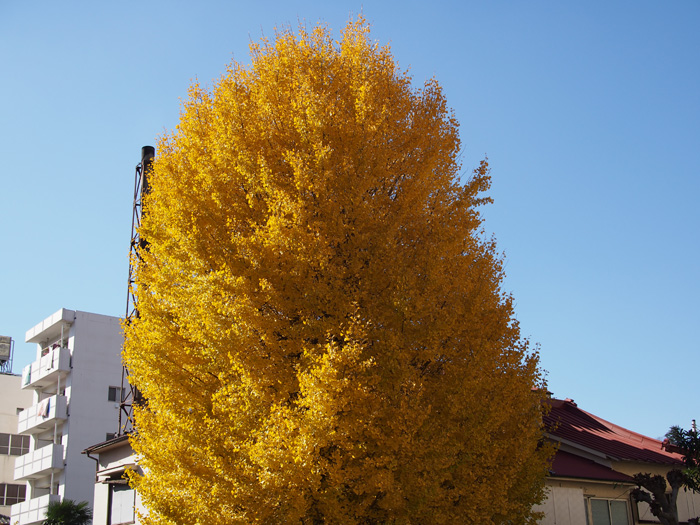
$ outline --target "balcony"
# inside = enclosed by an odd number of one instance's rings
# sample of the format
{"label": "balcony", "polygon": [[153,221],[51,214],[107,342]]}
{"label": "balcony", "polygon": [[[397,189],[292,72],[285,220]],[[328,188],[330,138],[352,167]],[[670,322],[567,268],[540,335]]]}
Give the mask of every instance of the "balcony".
{"label": "balcony", "polygon": [[50,502],[60,502],[60,496],[53,494],[46,494],[46,495],[34,498],[18,504],[11,506],[11,523],[22,525],[33,525],[43,523],[46,515],[46,511]]}
{"label": "balcony", "polygon": [[15,465],[14,476],[15,480],[26,480],[44,477],[60,470],[64,469],[63,446],[59,444],[52,444],[42,448],[21,456],[15,460]]}
{"label": "balcony", "polygon": [[53,428],[55,423],[63,421],[67,419],[67,401],[66,396],[60,395],[54,395],[22,411],[18,416],[18,432],[21,434],[37,434]]}
{"label": "balcony", "polygon": [[70,372],[70,359],[71,357],[69,349],[64,347],[59,347],[47,351],[48,353],[24,368],[22,376],[22,388],[28,388],[51,389],[54,393],[60,380],[64,379]]}

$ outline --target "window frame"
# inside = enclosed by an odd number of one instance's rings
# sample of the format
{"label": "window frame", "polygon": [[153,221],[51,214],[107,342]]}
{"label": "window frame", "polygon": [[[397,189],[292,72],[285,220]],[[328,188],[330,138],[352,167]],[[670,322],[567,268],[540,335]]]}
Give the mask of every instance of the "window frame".
{"label": "window frame", "polygon": [[[10,506],[15,504],[24,502],[26,499],[26,484],[18,484],[0,483],[0,506]],[[9,497],[8,492],[13,489],[14,494]]]}
{"label": "window frame", "polygon": [[26,435],[18,434],[0,433],[0,456],[21,456],[29,453],[30,447],[30,436]]}
{"label": "window frame", "polygon": [[121,403],[122,401],[122,390],[121,386],[108,386],[108,402]]}
{"label": "window frame", "polygon": [[[607,525],[596,523],[592,520],[594,520],[592,504],[593,501],[601,501],[607,503],[608,515],[610,521],[608,525],[629,525],[632,523],[631,518],[632,514],[629,500],[625,499],[598,497],[588,497],[586,504],[587,521],[588,525]],[[626,522],[622,524],[612,522],[612,510],[611,503],[622,503],[624,506],[626,517]]]}

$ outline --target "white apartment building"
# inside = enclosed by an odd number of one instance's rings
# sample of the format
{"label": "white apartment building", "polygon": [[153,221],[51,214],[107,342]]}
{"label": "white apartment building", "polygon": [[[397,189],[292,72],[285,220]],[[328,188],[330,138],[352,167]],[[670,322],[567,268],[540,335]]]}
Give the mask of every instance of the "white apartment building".
{"label": "white apartment building", "polygon": [[37,343],[36,361],[24,368],[22,376],[22,389],[33,392],[33,405],[18,415],[18,433],[30,437],[28,452],[15,460],[14,479],[26,483],[26,501],[12,506],[10,523],[22,525],[41,524],[50,501],[69,499],[79,502],[87,501],[92,508],[95,482],[95,463],[81,452],[89,446],[112,437],[117,431],[122,367],[121,352],[123,337],[119,318],[78,311],[61,309],[26,332],[26,342]]}
{"label": "white apartment building", "polygon": [[21,390],[21,376],[17,375],[0,373],[0,515],[9,516],[11,505],[24,501],[26,492],[25,483],[14,481],[14,474],[15,458],[27,453],[29,449],[30,437],[17,434],[18,413],[32,405],[33,399],[33,392]]}

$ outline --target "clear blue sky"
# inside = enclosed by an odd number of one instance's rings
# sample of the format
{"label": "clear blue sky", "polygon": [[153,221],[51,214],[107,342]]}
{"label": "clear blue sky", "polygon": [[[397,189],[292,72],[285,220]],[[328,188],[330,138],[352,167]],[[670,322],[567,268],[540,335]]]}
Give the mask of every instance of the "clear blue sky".
{"label": "clear blue sky", "polygon": [[337,32],[351,15],[361,11],[373,26],[373,39],[390,44],[400,65],[411,70],[417,85],[433,75],[440,81],[461,125],[465,175],[487,154],[492,167],[494,204],[484,210],[486,231],[493,233],[507,256],[505,290],[513,293],[523,335],[540,344],[542,361],[554,396],[573,398],[582,408],[628,428],[659,438],[673,423],[689,427],[691,418],[700,418],[698,397],[700,262],[700,1],[659,2],[654,0],[569,2],[319,1],[185,1],[58,2],[0,1],[0,171],[2,183],[0,211],[1,272],[0,333],[16,339],[15,373],[34,358],[34,346],[23,343],[25,331],[61,307],[121,316],[125,310],[134,167],[140,161],[140,148],[177,124],[181,102],[194,78],[210,85],[233,59],[248,64],[248,42],[273,33],[276,26],[323,21]]}

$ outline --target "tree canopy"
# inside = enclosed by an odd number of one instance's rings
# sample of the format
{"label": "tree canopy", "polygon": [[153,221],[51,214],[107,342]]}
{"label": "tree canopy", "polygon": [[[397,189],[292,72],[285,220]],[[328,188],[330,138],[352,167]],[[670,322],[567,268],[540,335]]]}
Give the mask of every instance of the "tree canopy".
{"label": "tree canopy", "polygon": [[686,430],[679,426],[672,426],[666,435],[667,443],[683,456],[683,460],[685,468],[683,469],[684,481],[684,485],[688,488],[696,492],[700,492],[700,437],[695,427],[695,423],[693,420],[693,428]]}
{"label": "tree canopy", "polygon": [[490,174],[485,160],[464,182],[460,177],[458,124],[435,79],[416,89],[387,48],[372,41],[365,20],[350,21],[337,42],[326,27],[286,29],[251,46],[252,64],[233,63],[210,90],[193,84],[176,130],[160,139],[140,234],[149,244],[137,267],[138,318],[126,327],[125,357],[131,378],[149,401],[136,412],[135,450],[143,456],[144,477],[133,479],[150,510],[149,523],[495,523],[534,523],[530,506],[542,498],[549,448],[541,443],[542,374],[537,354],[520,335],[511,297],[502,291],[503,263],[494,241],[483,234],[478,206],[487,202]]}

